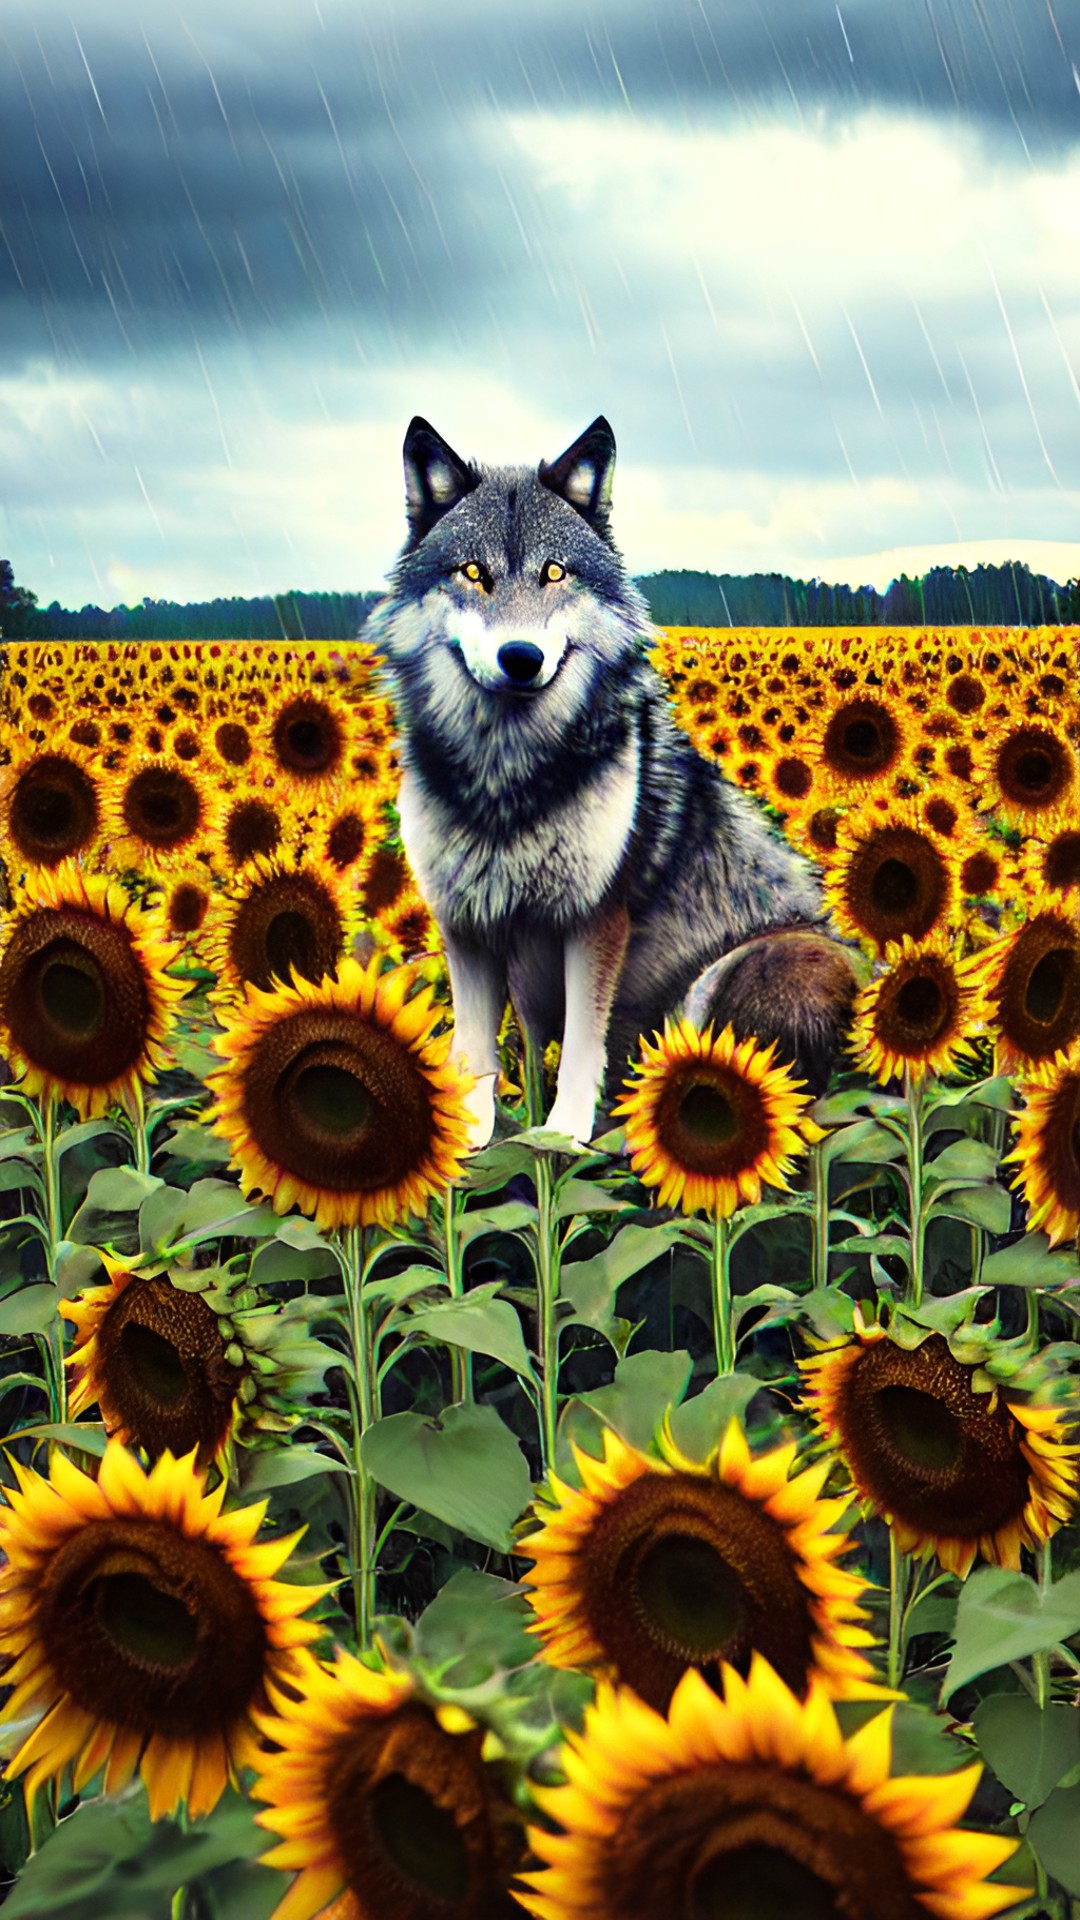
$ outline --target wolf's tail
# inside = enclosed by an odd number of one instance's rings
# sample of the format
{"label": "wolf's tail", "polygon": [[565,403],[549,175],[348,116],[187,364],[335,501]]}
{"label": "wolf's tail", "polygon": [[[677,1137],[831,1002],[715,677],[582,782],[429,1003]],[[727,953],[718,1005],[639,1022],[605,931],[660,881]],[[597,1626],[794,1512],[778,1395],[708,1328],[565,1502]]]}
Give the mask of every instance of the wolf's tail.
{"label": "wolf's tail", "polygon": [[855,995],[870,977],[871,967],[863,955],[813,926],[775,929],[749,939],[714,962],[692,982],[680,1010],[699,1029],[711,1023],[716,1031],[730,1022],[738,1039],[756,1035],[764,1045],[778,1039],[777,1063],[794,1061],[795,1073],[815,1096],[826,1090],[849,1026]]}

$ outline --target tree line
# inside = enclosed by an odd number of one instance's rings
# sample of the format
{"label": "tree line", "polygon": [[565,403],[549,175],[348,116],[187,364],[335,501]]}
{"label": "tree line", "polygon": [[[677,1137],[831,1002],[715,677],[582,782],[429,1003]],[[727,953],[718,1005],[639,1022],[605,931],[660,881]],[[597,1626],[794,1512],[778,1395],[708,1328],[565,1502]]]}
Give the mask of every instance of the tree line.
{"label": "tree line", "polygon": [[[871,587],[808,581],[776,573],[737,575],[688,570],[665,570],[636,580],[656,624],[666,626],[847,626],[880,625],[1037,626],[1080,623],[1080,577],[1061,586],[1020,562],[955,568],[936,567],[914,578],[902,573],[882,594]],[[380,596],[378,592],[288,592],[251,598],[233,597],[187,603],[146,597],[136,606],[64,608],[55,601],[42,608],[34,592],[15,584],[11,562],[0,559],[0,634],[7,639],[186,639],[347,640],[355,637]]]}

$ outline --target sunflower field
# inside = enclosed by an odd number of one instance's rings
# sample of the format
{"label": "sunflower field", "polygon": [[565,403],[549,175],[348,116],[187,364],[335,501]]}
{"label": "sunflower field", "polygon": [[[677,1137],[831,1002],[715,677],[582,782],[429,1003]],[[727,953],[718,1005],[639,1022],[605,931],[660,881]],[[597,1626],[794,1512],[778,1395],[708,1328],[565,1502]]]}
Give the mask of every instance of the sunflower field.
{"label": "sunflower field", "polygon": [[655,653],[682,726],[821,871],[826,906],[860,969],[845,1055],[815,1100],[771,1045],[679,1015],[641,1041],[620,1095],[586,1149],[544,1128],[556,1061],[529,1057],[506,1010],[494,1141],[470,1152],[470,1083],[452,1052],[452,1014],[438,937],[396,837],[394,721],[370,647],[250,642],[7,644],[0,674],[0,1897],[13,1920],[788,1920],[1076,1920],[1080,1907],[1080,629],[802,630],[661,631]]}

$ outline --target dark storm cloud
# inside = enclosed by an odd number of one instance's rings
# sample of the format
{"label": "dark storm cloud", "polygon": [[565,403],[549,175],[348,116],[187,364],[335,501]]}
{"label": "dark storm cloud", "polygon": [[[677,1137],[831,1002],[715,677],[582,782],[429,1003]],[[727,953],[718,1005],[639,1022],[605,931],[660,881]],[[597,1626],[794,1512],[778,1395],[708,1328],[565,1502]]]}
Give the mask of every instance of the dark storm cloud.
{"label": "dark storm cloud", "polygon": [[721,0],[672,7],[550,4],[528,15],[496,5],[371,7],[314,0],[310,9],[196,2],[177,15],[149,5],[125,7],[121,31],[115,6],[24,1],[0,30],[0,123],[5,131],[0,190],[0,314],[9,351],[51,349],[69,359],[163,343],[196,327],[238,332],[351,313],[392,341],[451,335],[510,287],[543,282],[559,250],[518,149],[499,129],[502,114],[530,110],[656,113],[676,125],[716,116],[825,110],[839,117],[874,103],[974,121],[1006,154],[1055,150],[1076,137],[1080,32],[1074,9],[973,0],[899,7],[886,0],[786,0],[766,6]]}

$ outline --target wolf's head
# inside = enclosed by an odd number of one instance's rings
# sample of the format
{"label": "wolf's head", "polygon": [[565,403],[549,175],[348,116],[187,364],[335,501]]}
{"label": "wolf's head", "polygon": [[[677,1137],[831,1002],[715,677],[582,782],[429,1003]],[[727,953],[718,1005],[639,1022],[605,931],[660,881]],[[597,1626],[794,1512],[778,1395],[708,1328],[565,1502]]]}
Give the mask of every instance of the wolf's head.
{"label": "wolf's head", "polygon": [[[486,468],[462,459],[424,418],[413,418],[403,446],[409,538],[393,575],[393,589],[372,622],[371,636],[384,652],[400,693],[406,695],[436,673],[444,691],[458,681],[458,716],[476,700],[517,713],[516,726],[526,725],[524,708],[544,709],[544,731],[586,699],[597,677],[637,647],[649,629],[646,605],[625,575],[608,523],[616,444],[610,425],[601,415],[554,461],[531,468]],[[442,654],[445,665],[438,670],[432,653]]]}

